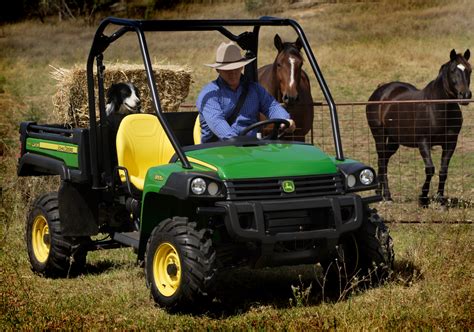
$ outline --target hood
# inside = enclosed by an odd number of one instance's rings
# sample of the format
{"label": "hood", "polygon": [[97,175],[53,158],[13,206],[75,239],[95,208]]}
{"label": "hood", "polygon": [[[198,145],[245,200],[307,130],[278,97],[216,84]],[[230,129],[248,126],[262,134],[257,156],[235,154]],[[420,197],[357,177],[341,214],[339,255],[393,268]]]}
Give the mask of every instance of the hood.
{"label": "hood", "polygon": [[188,158],[191,163],[207,167],[212,170],[216,171],[222,180],[233,179],[264,178],[328,174],[333,174],[337,172],[336,164],[328,156],[319,149],[312,145],[302,144],[267,144],[269,145],[247,146],[229,146],[215,147],[186,152]]}

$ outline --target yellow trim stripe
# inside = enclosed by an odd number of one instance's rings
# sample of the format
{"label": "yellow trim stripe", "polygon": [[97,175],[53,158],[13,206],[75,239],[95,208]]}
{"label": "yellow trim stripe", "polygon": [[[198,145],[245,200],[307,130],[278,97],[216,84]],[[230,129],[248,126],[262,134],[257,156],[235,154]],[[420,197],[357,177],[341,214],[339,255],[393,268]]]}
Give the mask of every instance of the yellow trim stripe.
{"label": "yellow trim stripe", "polygon": [[188,157],[188,160],[193,163],[209,168],[217,172],[218,168],[210,164],[194,158],[192,157]]}
{"label": "yellow trim stripe", "polygon": [[68,153],[77,154],[78,150],[79,149],[75,146],[69,146],[56,144],[44,142],[39,142],[39,148],[40,148],[62,152]]}

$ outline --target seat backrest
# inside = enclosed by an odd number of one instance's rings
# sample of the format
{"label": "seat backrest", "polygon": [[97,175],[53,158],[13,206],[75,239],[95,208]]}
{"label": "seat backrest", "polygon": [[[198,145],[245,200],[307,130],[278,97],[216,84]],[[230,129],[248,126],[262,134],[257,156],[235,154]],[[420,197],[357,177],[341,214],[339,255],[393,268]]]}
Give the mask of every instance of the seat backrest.
{"label": "seat backrest", "polygon": [[[119,127],[116,138],[116,142],[118,165],[126,168],[130,177],[130,181],[138,190],[143,190],[144,181],[147,171],[151,167],[169,163],[171,158],[175,152],[157,117],[150,114],[133,114],[125,117],[122,121]],[[123,182],[125,179],[125,175],[122,171],[120,175]]]}
{"label": "seat backrest", "polygon": [[200,116],[198,115],[196,119],[193,131],[194,144],[197,145],[197,144],[201,144],[201,131],[200,120]]}

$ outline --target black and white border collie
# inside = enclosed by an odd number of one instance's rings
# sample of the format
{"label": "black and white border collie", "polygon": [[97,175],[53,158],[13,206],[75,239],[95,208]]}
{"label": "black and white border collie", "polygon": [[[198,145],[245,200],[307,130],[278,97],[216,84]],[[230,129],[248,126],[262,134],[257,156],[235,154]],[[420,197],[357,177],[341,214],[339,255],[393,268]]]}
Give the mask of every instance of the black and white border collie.
{"label": "black and white border collie", "polygon": [[107,117],[113,113],[122,114],[128,115],[134,113],[139,113],[141,105],[139,92],[136,86],[131,83],[117,83],[111,85],[107,92],[107,100],[106,109]]}
{"label": "black and white border collie", "polygon": [[116,133],[123,118],[130,114],[140,113],[141,107],[140,94],[138,88],[131,83],[116,83],[111,85],[107,92],[107,98],[106,111],[107,121],[114,134]]}

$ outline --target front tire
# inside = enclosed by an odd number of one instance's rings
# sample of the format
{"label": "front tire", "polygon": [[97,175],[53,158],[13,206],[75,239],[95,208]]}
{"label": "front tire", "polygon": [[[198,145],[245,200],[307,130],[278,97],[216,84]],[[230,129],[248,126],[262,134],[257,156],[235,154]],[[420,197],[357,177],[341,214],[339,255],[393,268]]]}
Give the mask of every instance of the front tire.
{"label": "front tire", "polygon": [[61,222],[59,214],[58,201],[58,194],[56,192],[46,194],[40,197],[34,202],[26,223],[26,239],[28,255],[33,271],[48,277],[62,277],[76,275],[82,270],[86,262],[87,251],[81,247],[81,243],[86,239],[61,236]]}
{"label": "front tire", "polygon": [[194,304],[201,301],[210,299],[210,292],[214,285],[216,274],[216,256],[210,236],[210,231],[206,229],[196,230],[196,223],[190,223],[186,217],[175,217],[163,221],[154,229],[148,241],[145,259],[145,270],[147,285],[151,289],[151,294],[156,303],[165,308],[171,310],[192,309]]}
{"label": "front tire", "polygon": [[365,218],[361,227],[356,233],[356,237],[359,248],[360,260],[359,265],[363,276],[370,279],[371,282],[378,283],[387,278],[391,273],[393,269],[394,259],[393,241],[383,220],[377,213],[376,209],[367,209]]}
{"label": "front tire", "polygon": [[364,219],[361,226],[356,232],[347,234],[341,238],[332,257],[323,264],[323,269],[318,275],[320,282],[327,290],[336,291],[336,295],[340,297],[344,296],[356,286],[361,286],[366,287],[379,285],[389,277],[393,269],[394,257],[393,242],[388,229],[385,225],[382,218],[377,214],[375,209],[367,209],[365,211]]}

